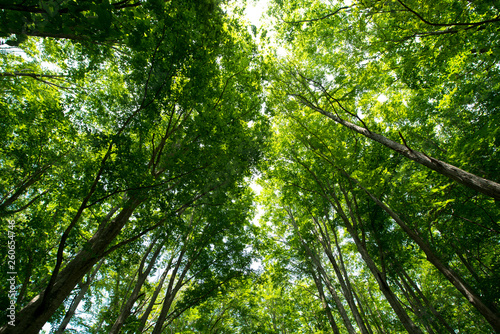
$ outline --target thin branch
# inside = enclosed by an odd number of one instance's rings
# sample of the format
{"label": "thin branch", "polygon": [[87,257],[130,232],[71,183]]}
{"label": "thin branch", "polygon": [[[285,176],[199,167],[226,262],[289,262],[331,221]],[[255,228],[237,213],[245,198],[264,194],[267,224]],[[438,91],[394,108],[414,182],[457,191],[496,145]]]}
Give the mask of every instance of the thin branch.
{"label": "thin branch", "polygon": [[500,18],[497,16],[496,18],[488,20],[478,22],[464,23],[452,23],[448,24],[438,23],[434,23],[427,20],[418,13],[412,9],[400,0],[397,1],[410,12],[417,16],[420,20],[429,25],[436,26],[444,27],[463,26],[479,26],[487,23],[498,22],[500,21]]}
{"label": "thin branch", "polygon": [[333,12],[318,18],[309,19],[296,21],[289,21],[281,20],[284,22],[290,24],[298,24],[302,23],[319,21],[333,16],[340,12],[340,11],[346,9],[348,9],[352,6],[343,6],[345,7],[340,7],[340,8]]}

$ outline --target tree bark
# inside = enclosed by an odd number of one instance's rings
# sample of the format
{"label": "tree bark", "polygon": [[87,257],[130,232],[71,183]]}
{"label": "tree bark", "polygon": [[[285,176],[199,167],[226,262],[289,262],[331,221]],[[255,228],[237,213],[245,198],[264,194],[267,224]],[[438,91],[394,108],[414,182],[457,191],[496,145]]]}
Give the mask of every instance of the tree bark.
{"label": "tree bark", "polygon": [[101,259],[91,274],[87,276],[85,283],[82,282],[80,291],[76,297],[73,300],[70,307],[66,313],[64,318],[57,330],[53,334],[63,334],[67,326],[74,315],[76,310],[89,288],[98,272],[104,261]]}
{"label": "tree bark", "polygon": [[334,334],[340,334],[340,332],[331,311],[330,307],[327,302],[325,296],[322,282],[321,281],[314,272],[314,271],[311,267],[311,273],[319,294],[321,302],[327,316],[329,322]]}
{"label": "tree bark", "polygon": [[159,334],[161,333],[169,311],[173,301],[176,295],[182,286],[184,278],[188,271],[193,261],[188,261],[188,262],[183,269],[174,287],[175,280],[179,269],[186,251],[186,246],[181,252],[178,259],[175,267],[170,278],[169,283],[167,290],[165,294],[164,301],[160,313],[158,317],[154,328],[151,334]]}
{"label": "tree bark", "polygon": [[152,249],[158,240],[156,238],[152,243],[150,247],[145,254],[142,259],[138,271],[138,276],[137,281],[132,292],[130,296],[122,307],[120,313],[109,332],[109,334],[117,334],[130,314],[130,312],[139,295],[141,289],[149,274],[154,266],[155,262],[161,251],[165,242],[166,241],[162,241],[157,247],[151,258],[150,262],[145,271],[143,271],[146,260]]}
{"label": "tree bark", "polygon": [[377,267],[373,261],[367,250],[363,245],[347,216],[342,208],[338,198],[334,192],[329,192],[335,203],[332,203],[344,222],[347,230],[353,239],[359,252],[378,284],[379,288],[384,295],[399,319],[407,331],[411,334],[424,334],[419,327],[415,325],[402,306],[397,297],[389,286],[382,272]]}
{"label": "tree bark", "polygon": [[425,296],[418,286],[409,276],[404,269],[401,269],[401,273],[408,283],[417,293],[424,303],[429,309],[436,319],[438,319],[440,324],[451,334],[455,334],[454,330],[442,316],[433,306]]}
{"label": "tree bark", "polygon": [[[351,293],[356,300],[361,312],[361,313],[365,314],[363,309],[362,304],[357,296],[355,291],[350,281],[344,262],[341,249],[339,243],[336,230],[333,227],[332,231],[333,235],[334,235],[336,248],[339,255],[340,268],[344,274],[344,276],[346,280],[346,284]],[[364,321],[365,326],[367,330],[370,334],[373,334],[373,332],[370,325],[367,321]],[[361,317],[362,320],[365,320],[364,317]],[[326,230],[326,225],[325,228]]]}
{"label": "tree bark", "polygon": [[408,302],[410,306],[409,306],[412,311],[417,317],[425,328],[428,334],[435,334],[430,324],[430,323],[427,311],[410,287],[406,283],[402,278],[401,282],[395,278],[395,283],[403,294]]}
{"label": "tree bark", "polygon": [[313,104],[303,97],[296,95],[303,104],[342,125],[393,150],[402,155],[443,175],[469,188],[480,192],[495,199],[496,201],[500,201],[500,184],[465,171],[448,163],[438,160],[418,151],[409,148],[408,146],[400,144],[385,137],[379,134],[372,132],[367,129],[346,121],[331,113]]}
{"label": "tree bark", "polygon": [[349,306],[357,324],[362,334],[368,334],[368,331],[363,321],[353,297],[353,296],[346,280],[348,279],[347,275],[344,277],[334,256],[331,247],[331,242],[325,225],[325,230],[324,232],[318,220],[314,216],[313,219],[318,227],[321,238],[318,234],[318,239],[322,245],[325,252],[335,272],[341,286],[342,291],[345,298]]}
{"label": "tree bark", "polygon": [[350,180],[352,180],[380,207],[393,218],[396,222],[403,230],[420,248],[426,256],[428,261],[432,263],[457,289],[485,318],[495,331],[500,332],[500,316],[496,310],[490,307],[482,301],[482,299],[461,277],[461,276],[446,265],[435,252],[423,239],[418,233],[412,229],[391,209],[372,194],[357,181],[344,172]]}
{"label": "tree bark", "polygon": [[164,283],[167,277],[168,272],[169,272],[173,262],[174,256],[172,256],[169,261],[167,266],[163,272],[158,282],[158,284],[146,309],[140,319],[140,323],[138,328],[137,333],[142,333],[146,324],[148,318],[153,308],[160,293]]}
{"label": "tree bark", "polygon": [[[374,277],[375,278],[380,289],[393,309],[399,319],[407,331],[411,334],[423,334],[420,328],[415,325],[402,306],[397,297],[389,287],[383,273],[379,270],[369,254],[363,242],[359,238],[355,226],[356,221],[351,222],[346,214],[340,201],[334,190],[326,189],[323,183],[318,178],[314,172],[310,170],[308,166],[301,162],[297,161],[300,164],[311,174],[320,187],[325,197],[330,203],[333,209],[337,212],[344,223],[347,230],[353,239],[358,250],[358,251]],[[346,203],[352,212],[351,204],[346,197]]]}
{"label": "tree bark", "polygon": [[59,274],[48,296],[45,296],[43,292],[31,300],[16,316],[15,326],[5,326],[0,329],[0,334],[37,334],[48,320],[74,288],[82,279],[87,272],[97,263],[105,252],[110,243],[114,240],[121,231],[134,211],[143,200],[138,198],[130,198],[116,218],[105,227],[97,231],[91,239],[83,246],[81,250],[66,266]]}
{"label": "tree bark", "polygon": [[312,262],[317,269],[319,274],[319,277],[323,279],[326,284],[327,288],[332,296],[346,328],[349,333],[354,334],[356,333],[347,313],[335,289],[321,263],[317,255],[307,244],[303,239],[301,235],[297,224],[294,218],[290,209],[287,209],[288,215],[292,223],[295,230],[301,241],[302,246],[306,251]]}

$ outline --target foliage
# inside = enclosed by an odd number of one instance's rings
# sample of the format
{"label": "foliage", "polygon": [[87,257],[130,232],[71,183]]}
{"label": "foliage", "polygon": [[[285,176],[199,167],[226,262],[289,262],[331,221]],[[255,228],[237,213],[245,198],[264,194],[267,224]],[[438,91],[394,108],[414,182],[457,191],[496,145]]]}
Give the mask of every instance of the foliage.
{"label": "foliage", "polygon": [[[270,0],[266,29],[247,26],[242,17],[245,4],[215,0],[145,1],[63,1],[4,1],[0,6],[0,207],[2,260],[9,264],[8,244],[15,232],[16,327],[7,325],[8,292],[0,295],[2,333],[38,333],[45,324],[51,325],[51,332],[120,333],[440,333],[489,333],[500,330],[499,196],[491,195],[500,186],[499,47],[500,8],[496,2],[395,0],[334,2],[310,0]],[[2,291],[9,291],[7,270],[0,273]],[[249,189],[252,182],[263,187],[258,197]],[[263,210],[259,221],[251,222],[257,211]]]}

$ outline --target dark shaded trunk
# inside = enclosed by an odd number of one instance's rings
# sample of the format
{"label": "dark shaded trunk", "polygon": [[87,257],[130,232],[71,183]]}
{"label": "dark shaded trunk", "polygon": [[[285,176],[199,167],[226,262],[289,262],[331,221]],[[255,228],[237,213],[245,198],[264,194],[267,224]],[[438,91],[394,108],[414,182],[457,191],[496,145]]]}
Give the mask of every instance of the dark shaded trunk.
{"label": "dark shaded trunk", "polygon": [[[340,268],[344,274],[345,279],[346,281],[346,285],[359,306],[359,308],[361,312],[360,316],[365,313],[363,309],[362,304],[357,296],[355,291],[354,288],[350,282],[350,281],[344,262],[341,249],[339,243],[336,230],[334,229],[333,228],[332,232],[334,236],[336,248],[339,255]],[[365,327],[367,331],[371,334],[373,333],[373,332],[369,323],[362,316],[361,318],[364,322]]]}
{"label": "dark shaded trunk", "polygon": [[[379,270],[369,254],[364,242],[360,240],[357,232],[355,219],[351,222],[344,210],[343,206],[334,190],[335,189],[326,189],[324,184],[319,179],[313,171],[305,164],[301,161],[297,160],[312,176],[320,187],[325,197],[330,203],[333,209],[337,212],[344,223],[347,230],[353,239],[357,249],[365,263],[376,280],[380,290],[384,295],[399,319],[407,331],[411,334],[422,334],[421,329],[415,325],[402,306],[397,297],[390,288],[383,273]],[[346,197],[346,203],[350,211],[354,213],[349,198]],[[344,188],[342,191],[345,194]],[[338,169],[335,165],[334,167]]]}
{"label": "dark shaded trunk", "polygon": [[418,298],[416,298],[415,293],[408,286],[403,280],[400,281],[396,279],[394,281],[399,288],[399,289],[403,294],[408,302],[410,306],[409,306],[412,311],[417,317],[420,321],[421,324],[425,327],[426,331],[430,334],[435,334],[434,330],[432,329],[431,324],[432,319],[430,318],[428,313],[426,309]]}
{"label": "dark shaded trunk", "polygon": [[0,329],[0,334],[37,334],[65,299],[82,279],[100,259],[105,252],[110,243],[114,240],[121,231],[136,208],[143,200],[136,198],[131,198],[126,204],[116,218],[111,221],[107,226],[97,231],[91,239],[84,245],[79,253],[60,271],[54,284],[48,295],[40,294],[34,298],[17,314],[16,319],[15,326],[5,326]]}
{"label": "dark shaded trunk", "polygon": [[151,334],[159,334],[162,332],[163,326],[167,318],[169,310],[176,295],[180,289],[183,285],[183,280],[189,269],[192,262],[190,261],[185,265],[179,277],[176,282],[177,274],[182,262],[182,260],[186,252],[186,247],[184,247],[179,256],[175,267],[170,277],[169,284],[167,290],[165,294],[164,301],[160,313],[158,317],[154,328]]}

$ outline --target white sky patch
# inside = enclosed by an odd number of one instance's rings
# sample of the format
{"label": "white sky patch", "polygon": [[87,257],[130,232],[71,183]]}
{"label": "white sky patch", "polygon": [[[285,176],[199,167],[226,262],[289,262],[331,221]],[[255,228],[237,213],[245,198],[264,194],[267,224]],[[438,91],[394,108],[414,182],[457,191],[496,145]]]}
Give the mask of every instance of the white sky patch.
{"label": "white sky patch", "polygon": [[388,99],[388,97],[384,94],[380,94],[377,99],[378,102],[383,103],[387,101]]}
{"label": "white sky patch", "polygon": [[[262,206],[255,202],[256,206],[256,212],[255,216],[252,221],[252,225],[260,226],[259,222],[264,212],[264,210]],[[255,179],[251,181],[250,187],[254,192],[256,196],[259,196],[262,189],[263,189],[262,186],[261,186],[257,184]]]}
{"label": "white sky patch", "polygon": [[50,333],[50,332],[52,328],[52,326],[48,323],[46,323],[42,328],[42,334],[45,333]]}
{"label": "white sky patch", "polygon": [[267,10],[268,6],[268,0],[260,0],[258,1],[251,1],[246,8],[245,11],[246,16],[252,25],[254,25],[258,28],[262,25],[262,21],[261,19],[263,15]]}

